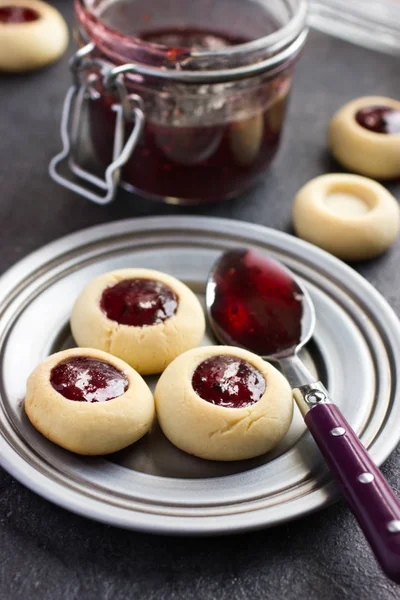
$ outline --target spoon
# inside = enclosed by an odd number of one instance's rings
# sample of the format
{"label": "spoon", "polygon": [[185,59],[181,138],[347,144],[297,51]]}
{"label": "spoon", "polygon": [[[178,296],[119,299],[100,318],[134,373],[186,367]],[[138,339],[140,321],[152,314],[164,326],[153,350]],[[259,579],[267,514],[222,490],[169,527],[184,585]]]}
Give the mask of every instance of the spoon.
{"label": "spoon", "polygon": [[376,557],[383,570],[393,581],[400,583],[400,502],[395,494],[338,408],[332,401],[324,385],[311,374],[298,356],[299,351],[312,337],[316,320],[314,307],[308,292],[289,270],[278,262],[251,249],[238,249],[224,253],[214,265],[207,283],[206,300],[209,322],[216,336],[221,343],[244,348],[269,360],[277,360],[294,390],[293,395],[307,426],[336,479]]}

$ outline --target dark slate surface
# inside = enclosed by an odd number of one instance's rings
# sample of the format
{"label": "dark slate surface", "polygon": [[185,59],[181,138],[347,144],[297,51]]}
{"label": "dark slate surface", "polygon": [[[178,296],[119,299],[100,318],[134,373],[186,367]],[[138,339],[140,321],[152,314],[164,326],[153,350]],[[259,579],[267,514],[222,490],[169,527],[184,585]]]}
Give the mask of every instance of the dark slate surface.
{"label": "dark slate surface", "polygon": [[[186,539],[159,537],[123,531],[85,520],[54,506],[27,490],[6,473],[0,470],[0,597],[6,600],[113,599],[179,600],[206,599],[230,600],[259,599],[312,600],[355,599],[389,600],[400,597],[400,589],[387,581],[376,565],[348,509],[342,502],[311,517],[278,528],[226,538]],[[121,193],[117,202],[106,209],[92,205],[59,188],[49,180],[46,171],[48,160],[59,147],[58,124],[62,99],[69,81],[66,58],[50,69],[30,76],[0,78],[0,220],[2,224],[0,270],[4,270],[29,252],[58,237],[86,226],[117,219],[145,215],[189,213],[240,219],[288,230],[291,201],[296,190],[310,178],[324,172],[338,169],[326,155],[325,130],[330,116],[340,105],[357,96],[374,93],[400,98],[400,85],[398,60],[344,43],[312,32],[302,60],[298,67],[285,138],[278,160],[265,178],[263,185],[241,200],[202,209],[182,209],[153,204]],[[378,288],[400,315],[400,240],[386,256],[358,267],[360,272]],[[398,449],[382,468],[393,486],[400,492],[400,453]],[[71,2],[57,1],[57,5],[72,23]],[[391,190],[400,197],[400,186],[392,185]]]}

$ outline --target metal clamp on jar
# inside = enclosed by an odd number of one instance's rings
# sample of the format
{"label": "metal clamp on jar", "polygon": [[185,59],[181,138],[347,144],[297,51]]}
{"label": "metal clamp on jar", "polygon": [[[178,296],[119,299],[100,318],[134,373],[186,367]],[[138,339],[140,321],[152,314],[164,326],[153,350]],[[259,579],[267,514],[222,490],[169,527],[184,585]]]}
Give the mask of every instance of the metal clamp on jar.
{"label": "metal clamp on jar", "polygon": [[[305,0],[200,0],[196,2],[149,0],[75,0],[78,39],[81,46],[70,62],[73,83],[66,95],[61,123],[62,151],[50,163],[50,175],[55,181],[94,202],[105,205],[114,199],[118,185],[147,197],[175,204],[193,204],[211,202],[240,195],[260,178],[277,151],[295,62],[308,34],[305,25],[307,4]],[[79,152],[83,136],[90,149],[90,163],[96,165],[94,172],[80,163]],[[66,161],[73,174],[61,175],[59,166]],[[98,173],[99,169],[105,172],[102,178]]]}

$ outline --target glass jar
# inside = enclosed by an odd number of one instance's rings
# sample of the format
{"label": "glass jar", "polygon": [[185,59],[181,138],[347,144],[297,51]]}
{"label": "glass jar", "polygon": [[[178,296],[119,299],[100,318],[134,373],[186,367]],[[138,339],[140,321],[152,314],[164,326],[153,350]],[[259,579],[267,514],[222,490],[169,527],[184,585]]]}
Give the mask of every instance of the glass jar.
{"label": "glass jar", "polygon": [[[63,150],[50,164],[50,174],[60,183],[98,203],[107,203],[113,199],[118,184],[143,196],[176,204],[201,204],[238,196],[256,182],[268,167],[278,148],[295,62],[306,39],[306,0],[113,0],[75,0],[76,32],[80,48],[71,61],[74,82],[66,97],[62,121]],[[105,171],[104,176],[84,168],[79,157],[83,133],[90,138],[91,163]],[[62,175],[58,166],[67,159],[75,179]]]}

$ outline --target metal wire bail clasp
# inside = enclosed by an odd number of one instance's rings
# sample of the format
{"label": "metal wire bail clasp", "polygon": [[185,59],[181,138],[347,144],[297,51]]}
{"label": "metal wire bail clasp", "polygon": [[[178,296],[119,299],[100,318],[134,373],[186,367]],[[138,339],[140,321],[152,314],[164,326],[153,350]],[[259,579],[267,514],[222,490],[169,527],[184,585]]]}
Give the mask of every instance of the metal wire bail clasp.
{"label": "metal wire bail clasp", "polygon": [[[104,71],[104,62],[86,57],[94,50],[94,44],[89,44],[76,52],[71,61],[70,66],[73,77],[73,85],[69,88],[64,101],[60,129],[63,148],[61,152],[52,159],[49,166],[49,173],[52,179],[64,187],[98,204],[104,205],[110,203],[115,197],[120,179],[120,171],[129,159],[143,131],[145,120],[143,100],[135,94],[128,95],[122,76],[112,77],[113,70]],[[76,159],[76,151],[79,146],[79,138],[82,127],[82,117],[86,103],[90,98],[90,90],[97,79],[102,76],[108,87],[117,92],[120,102],[113,105],[112,109],[116,112],[116,118],[112,161],[106,169],[103,179],[80,167]],[[86,181],[96,188],[103,190],[105,194],[96,193],[87,186],[78,183],[60,174],[58,170],[59,166],[66,161],[76,178]],[[125,122],[134,122],[133,128],[124,146]],[[97,71],[88,72],[91,67],[96,67]]]}

